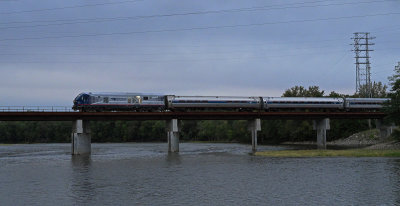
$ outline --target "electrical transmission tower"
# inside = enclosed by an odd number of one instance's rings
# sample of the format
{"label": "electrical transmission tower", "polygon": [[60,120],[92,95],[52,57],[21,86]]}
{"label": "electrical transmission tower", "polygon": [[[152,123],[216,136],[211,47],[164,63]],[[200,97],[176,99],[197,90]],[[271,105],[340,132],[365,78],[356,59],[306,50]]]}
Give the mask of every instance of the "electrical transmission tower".
{"label": "electrical transmission tower", "polygon": [[[375,37],[371,37],[369,32],[356,32],[353,39],[355,43],[351,44],[354,45],[354,50],[355,54],[356,66],[356,92],[361,95],[365,97],[372,97],[371,86],[371,70],[369,58],[370,58],[369,53],[372,50],[368,47],[375,44],[369,41],[376,38]],[[360,91],[364,89],[366,91]],[[365,85],[364,88],[361,86]]]}

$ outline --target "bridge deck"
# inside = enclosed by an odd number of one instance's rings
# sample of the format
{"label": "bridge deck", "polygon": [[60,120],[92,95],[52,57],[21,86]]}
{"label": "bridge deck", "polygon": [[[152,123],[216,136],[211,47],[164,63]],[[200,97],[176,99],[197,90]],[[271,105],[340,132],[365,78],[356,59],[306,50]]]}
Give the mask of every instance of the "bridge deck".
{"label": "bridge deck", "polygon": [[319,119],[323,118],[340,119],[380,119],[385,117],[385,113],[379,112],[258,112],[181,112],[0,112],[0,121],[71,121],[79,119],[86,120],[106,121],[107,120],[166,120],[170,119],[193,120],[246,120],[258,118],[263,119]]}

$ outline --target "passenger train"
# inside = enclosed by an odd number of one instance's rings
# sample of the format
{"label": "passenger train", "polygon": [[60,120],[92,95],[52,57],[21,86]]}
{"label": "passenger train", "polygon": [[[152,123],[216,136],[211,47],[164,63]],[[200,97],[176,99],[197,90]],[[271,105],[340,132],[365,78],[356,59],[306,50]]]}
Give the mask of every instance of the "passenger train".
{"label": "passenger train", "polygon": [[157,94],[145,93],[89,93],[80,93],[74,100],[72,109],[82,111],[135,111],[139,112],[152,111],[186,111],[209,110],[234,111],[274,111],[299,110],[303,109],[312,110],[346,111],[355,110],[378,110],[382,108],[384,103],[391,99],[385,98],[340,98],[318,97],[255,97],[233,96],[181,96]]}

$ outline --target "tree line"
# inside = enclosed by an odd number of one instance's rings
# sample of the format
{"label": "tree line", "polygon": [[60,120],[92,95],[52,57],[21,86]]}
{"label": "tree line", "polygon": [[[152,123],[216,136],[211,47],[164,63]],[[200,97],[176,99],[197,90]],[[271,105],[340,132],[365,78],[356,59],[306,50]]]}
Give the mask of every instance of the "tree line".
{"label": "tree line", "polygon": [[[94,121],[90,123],[92,142],[155,142],[166,141],[167,137],[165,127],[165,121]],[[71,142],[72,122],[0,122],[0,143],[32,143]],[[179,129],[180,139],[184,141],[201,141],[224,142],[236,142],[247,143],[251,141],[250,137],[250,133],[247,129],[247,120],[203,120],[199,121],[189,120],[184,120],[179,122]],[[258,133],[259,143],[277,143],[285,141],[296,141],[315,140],[312,121],[286,120],[262,120],[262,130]],[[331,120],[331,129],[328,134],[329,140],[332,140],[348,136],[356,132],[368,129],[368,125],[366,121],[360,120]]]}
{"label": "tree line", "polygon": [[[92,142],[143,142],[166,141],[167,137],[165,127],[165,121],[92,121],[90,123]],[[0,143],[28,143],[71,142],[72,122],[9,122],[5,121],[0,123]],[[243,120],[206,120],[196,121],[182,120],[179,122],[180,132],[180,140],[186,141],[240,142],[247,143],[251,141],[250,134],[247,130],[247,121]],[[262,120],[262,129],[258,134],[258,141],[261,143],[278,143],[286,141],[315,141],[315,131],[313,131],[313,122],[310,120]],[[400,70],[398,67],[394,74],[390,79],[390,84],[392,88],[389,93],[386,93],[387,87],[381,83],[373,83],[372,88],[373,97],[388,97],[392,98],[391,104],[386,106],[385,110],[388,114],[388,121],[395,122],[398,126],[400,123]],[[366,120],[331,120],[331,128],[328,132],[328,141],[347,137],[354,133],[368,129],[370,126]],[[307,88],[300,86],[294,86],[283,93],[282,97],[358,97],[364,94],[346,95],[337,93],[333,91],[327,95],[317,86],[311,86]],[[394,134],[399,136],[400,131]]]}

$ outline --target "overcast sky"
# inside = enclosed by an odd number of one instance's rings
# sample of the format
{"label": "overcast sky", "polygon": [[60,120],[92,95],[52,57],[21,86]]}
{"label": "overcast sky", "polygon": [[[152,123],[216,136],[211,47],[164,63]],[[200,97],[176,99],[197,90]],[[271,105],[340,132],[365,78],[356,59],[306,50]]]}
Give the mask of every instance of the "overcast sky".
{"label": "overcast sky", "polygon": [[353,32],[369,32],[376,37],[371,55],[372,80],[387,83],[387,77],[393,74],[394,67],[400,59],[400,0],[306,0],[302,1],[288,0],[248,0],[244,1],[224,0],[116,0],[112,1],[64,0],[0,0],[0,105],[72,105],[73,98],[81,92],[146,92],[185,95],[279,96],[287,89],[296,85],[308,86],[317,85],[327,93],[331,91],[349,94],[355,93],[355,64],[352,42]]}

